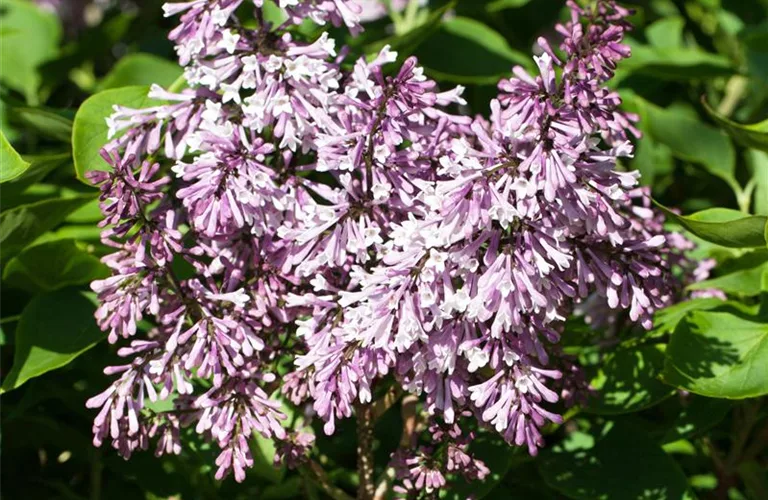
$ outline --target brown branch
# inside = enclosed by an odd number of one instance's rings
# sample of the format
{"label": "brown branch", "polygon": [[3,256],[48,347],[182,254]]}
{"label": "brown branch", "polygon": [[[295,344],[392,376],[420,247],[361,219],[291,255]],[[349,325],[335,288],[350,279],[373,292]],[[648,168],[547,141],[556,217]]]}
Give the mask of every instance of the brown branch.
{"label": "brown branch", "polygon": [[357,404],[357,465],[359,480],[358,494],[357,495],[358,500],[372,500],[374,496],[374,481],[373,436],[374,426],[373,411],[373,405],[369,404]]}
{"label": "brown branch", "polygon": [[310,458],[306,463],[299,468],[300,473],[315,483],[330,497],[335,500],[354,500],[349,496],[343,490],[332,483],[320,464]]}

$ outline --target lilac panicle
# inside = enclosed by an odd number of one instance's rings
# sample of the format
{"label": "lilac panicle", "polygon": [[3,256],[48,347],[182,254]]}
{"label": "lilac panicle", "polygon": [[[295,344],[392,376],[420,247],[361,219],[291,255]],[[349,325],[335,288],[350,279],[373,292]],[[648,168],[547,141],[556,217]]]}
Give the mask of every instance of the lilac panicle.
{"label": "lilac panicle", "polygon": [[[362,11],[350,0],[278,0],[288,19],[280,27],[264,22],[261,0],[194,0],[166,4],[165,13],[180,20],[171,34],[188,88],[178,91],[151,88],[158,105],[141,109],[117,107],[108,121],[111,140],[103,149],[111,171],[92,173],[90,179],[101,186],[103,241],[116,250],[104,259],[113,276],[92,283],[101,303],[95,316],[111,342],[129,341],[118,353],[129,361],[104,371],[116,379],[87,405],[98,410],[93,427],[96,446],[107,440],[125,457],[157,440],[156,454],[182,452],[181,428],[188,426],[220,447],[216,476],[242,480],[253,462],[248,443],[253,432],[278,442],[278,460],[295,467],[305,459],[314,437],[286,422],[285,404],[301,406],[330,433],[360,405],[370,404],[383,378],[422,398],[431,423],[432,444],[400,450],[393,459],[401,491],[441,489],[452,476],[483,479],[490,471],[467,450],[472,437],[458,427],[473,420],[534,455],[543,444],[542,426],[563,421],[554,403],[578,404],[588,391],[578,365],[557,347],[567,317],[580,313],[587,321],[611,323],[625,310],[631,321],[650,329],[654,311],[682,297],[683,284],[674,271],[697,280],[707,276],[707,264],[695,268],[683,255],[692,245],[683,236],[666,231],[636,173],[619,169],[617,162],[632,155],[636,116],[620,111],[620,97],[604,85],[629,50],[622,42],[628,12],[611,0],[600,0],[588,10],[570,1],[571,19],[558,27],[559,46],[540,38],[535,74],[517,66],[491,102],[489,119],[461,115],[463,88],[440,89],[411,56],[396,68],[397,54],[387,46],[371,57],[351,61],[327,34],[305,42],[289,29],[305,18],[359,31]],[[258,27],[237,20],[236,10],[251,3]],[[173,400],[172,410],[156,410],[156,402]]]}

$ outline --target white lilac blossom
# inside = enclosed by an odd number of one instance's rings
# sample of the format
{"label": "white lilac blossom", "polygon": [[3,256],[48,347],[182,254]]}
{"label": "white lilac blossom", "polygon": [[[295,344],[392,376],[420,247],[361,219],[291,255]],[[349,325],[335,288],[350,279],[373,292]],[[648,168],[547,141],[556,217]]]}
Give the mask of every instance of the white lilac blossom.
{"label": "white lilac blossom", "polygon": [[[180,427],[190,426],[219,446],[217,478],[232,472],[239,482],[253,463],[247,442],[253,431],[279,442],[279,458],[293,466],[305,459],[314,439],[303,430],[289,428],[281,404],[303,405],[332,434],[339,419],[350,418],[386,382],[423,398],[439,446],[401,450],[394,459],[404,489],[441,489],[449,474],[482,480],[488,469],[470,455],[458,425],[473,421],[534,454],[543,445],[542,426],[561,421],[554,403],[578,404],[586,386],[577,365],[557,347],[566,319],[576,313],[606,321],[622,316],[649,329],[653,312],[682,296],[683,279],[705,278],[707,267],[694,268],[682,254],[691,244],[680,235],[666,232],[635,172],[623,171],[616,162],[631,155],[635,117],[619,111],[620,97],[603,85],[630,50],[621,43],[628,11],[607,0],[585,10],[570,1],[571,21],[557,27],[562,39],[557,52],[542,38],[534,75],[517,66],[490,105],[490,119],[457,115],[463,88],[440,90],[412,57],[395,66],[398,55],[386,46],[375,56],[350,61],[327,35],[304,41],[289,28],[305,18],[360,30],[358,6],[347,0],[278,0],[289,20],[277,28],[263,21],[261,0],[194,0],[165,5],[165,14],[181,18],[171,35],[189,88],[176,93],[153,87],[157,106],[136,110],[117,107],[108,121],[112,139],[103,150],[112,170],[90,174],[102,189],[103,239],[117,251],[104,259],[113,275],[92,285],[101,300],[96,319],[112,343],[125,338],[131,343],[117,352],[131,361],[105,370],[119,377],[87,406],[100,409],[93,426],[96,446],[108,439],[124,457],[158,439],[157,454],[181,452]],[[240,23],[234,12],[252,2],[256,23]],[[151,402],[171,399],[173,411],[154,411]]]}

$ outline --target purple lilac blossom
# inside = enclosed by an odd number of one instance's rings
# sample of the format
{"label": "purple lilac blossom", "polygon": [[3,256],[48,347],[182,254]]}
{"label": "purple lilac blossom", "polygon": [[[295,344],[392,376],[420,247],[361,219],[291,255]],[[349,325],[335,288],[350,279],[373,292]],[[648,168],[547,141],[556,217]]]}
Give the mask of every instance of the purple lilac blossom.
{"label": "purple lilac blossom", "polygon": [[[87,405],[99,410],[93,426],[96,446],[107,439],[125,457],[157,438],[157,454],[181,452],[180,427],[190,426],[219,446],[217,479],[232,473],[239,482],[253,463],[247,439],[255,432],[278,442],[278,459],[294,467],[306,457],[314,436],[287,423],[284,405],[295,404],[323,422],[324,432],[334,434],[337,420],[353,416],[357,405],[370,403],[384,378],[421,397],[431,422],[432,444],[400,451],[392,458],[403,490],[442,488],[450,474],[481,480],[489,470],[467,450],[473,433],[463,434],[458,425],[475,422],[534,455],[543,444],[542,426],[563,421],[553,408],[556,402],[579,403],[588,389],[578,365],[556,347],[567,318],[575,313],[607,320],[626,310],[631,321],[650,329],[654,311],[682,297],[684,282],[672,272],[679,270],[690,279],[704,279],[709,269],[689,262],[682,253],[692,245],[683,236],[667,232],[636,172],[621,171],[616,162],[631,155],[637,117],[620,111],[620,96],[604,86],[629,50],[622,42],[628,11],[608,0],[586,10],[569,1],[571,20],[556,28],[562,39],[557,52],[542,38],[534,75],[517,66],[490,104],[490,119],[457,115],[463,88],[440,90],[411,56],[392,72],[398,55],[386,46],[376,56],[350,61],[327,34],[305,42],[286,30],[306,18],[359,31],[359,5],[347,0],[278,0],[289,20],[278,28],[263,22],[260,0],[196,0],[166,4],[165,13],[181,20],[171,34],[189,88],[183,91],[150,90],[159,105],[136,110],[117,107],[108,121],[111,140],[103,150],[111,171],[90,174],[102,190],[103,240],[117,251],[104,259],[113,275],[92,285],[99,296],[98,322],[112,343],[125,339],[130,343],[117,352],[129,362],[104,370],[117,379]],[[259,28],[237,21],[235,10],[251,2]],[[152,402],[171,399],[174,410],[154,412]]]}

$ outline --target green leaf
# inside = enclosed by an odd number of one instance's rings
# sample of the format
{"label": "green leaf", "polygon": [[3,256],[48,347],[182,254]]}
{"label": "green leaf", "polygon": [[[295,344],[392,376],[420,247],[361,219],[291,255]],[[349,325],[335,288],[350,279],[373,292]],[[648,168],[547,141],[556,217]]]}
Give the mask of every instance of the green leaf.
{"label": "green leaf", "polygon": [[692,311],[699,310],[708,310],[723,306],[728,303],[720,299],[707,297],[709,298],[697,298],[677,303],[657,311],[654,317],[654,334],[660,335],[672,333],[680,322]]}
{"label": "green leaf", "polygon": [[763,291],[762,284],[762,277],[764,272],[768,270],[768,262],[750,269],[739,270],[719,277],[698,282],[688,286],[687,290],[703,290],[711,288],[719,289],[726,293],[742,296],[751,296],[758,295]]}
{"label": "green leaf", "polygon": [[475,84],[496,84],[501,77],[510,74],[513,65],[531,65],[531,59],[511,48],[503,36],[486,25],[476,20],[464,17],[456,17],[443,22],[438,31],[421,45],[417,52],[420,62],[429,74],[436,78],[453,82]]}
{"label": "green leaf", "polygon": [[672,426],[661,439],[661,443],[669,443],[699,435],[709,430],[723,420],[732,407],[732,401],[695,395],[691,395],[686,399],[685,404],[676,419],[672,422]]}
{"label": "green leaf", "polygon": [[34,297],[23,312],[16,331],[16,344],[12,368],[3,381],[0,393],[6,392],[18,387],[30,379],[66,365],[105,337],[97,326],[93,317],[95,305],[84,293],[71,289],[67,289]]}
{"label": "green leaf", "polygon": [[373,42],[365,46],[364,50],[366,54],[377,54],[384,46],[389,45],[391,49],[398,52],[399,58],[403,58],[412,54],[423,42],[429,38],[441,27],[444,15],[455,6],[457,0],[452,0],[447,4],[431,12],[423,23],[411,30],[403,34],[397,35]]}
{"label": "green leaf", "polygon": [[30,163],[23,160],[7,140],[5,134],[0,129],[0,183],[4,183],[17,178],[23,174],[30,167]]}
{"label": "green leaf", "polygon": [[683,46],[683,30],[685,23],[685,19],[680,16],[673,16],[660,19],[646,28],[645,35],[651,45],[656,49],[675,48],[679,48]]}
{"label": "green leaf", "polygon": [[663,345],[644,345],[634,349],[622,348],[615,351],[604,363],[597,376],[590,384],[598,392],[589,402],[585,410],[592,413],[603,414],[619,414],[639,411],[650,407],[660,402],[672,394],[672,389],[658,379],[664,367]]}
{"label": "green leaf", "polygon": [[134,53],[121,58],[99,84],[98,89],[104,90],[130,86],[157,84],[166,88],[172,84],[183,72],[180,66],[175,62],[169,61],[151,54],[141,53]]}
{"label": "green leaf", "polygon": [[67,153],[50,154],[35,156],[26,156],[26,160],[30,162],[30,167],[20,175],[12,180],[4,184],[2,188],[2,205],[3,209],[11,208],[30,201],[26,199],[30,193],[30,188],[34,186],[40,187],[41,185],[37,184],[51,172],[68,162],[71,164],[71,153]]}
{"label": "green leaf", "polygon": [[72,138],[73,155],[77,177],[82,181],[88,183],[84,176],[86,172],[93,170],[108,170],[109,166],[100,155],[101,148],[108,142],[106,118],[113,114],[113,105],[119,105],[131,108],[142,108],[160,102],[148,98],[149,86],[132,86],[106,90],[96,94],[87,99],[79,108],[75,117]]}
{"label": "green leaf", "polygon": [[658,207],[671,219],[676,222],[695,235],[705,240],[722,246],[735,248],[758,247],[765,247],[768,243],[768,216],[750,216],[736,210],[721,208],[714,208],[701,211],[688,216],[682,216],[655,202]]}
{"label": "green leaf", "polygon": [[253,433],[252,444],[251,448],[254,461],[253,471],[256,475],[274,484],[280,484],[286,475],[286,469],[284,466],[276,467],[274,463],[274,459],[276,452],[276,448],[273,441],[264,437],[258,433]]}
{"label": "green leaf", "polygon": [[753,212],[758,215],[768,215],[768,153],[750,148],[746,153],[746,159],[752,173],[753,181],[755,183]]}
{"label": "green leaf", "polygon": [[687,498],[687,480],[679,466],[644,431],[621,419],[609,423],[602,429],[593,428],[590,432],[578,431],[570,433],[563,442],[543,451],[538,462],[538,469],[547,484],[569,498],[589,500],[629,499],[678,499]]}
{"label": "green leaf", "polygon": [[21,0],[0,0],[0,24],[2,28],[0,32],[0,81],[9,87],[24,94],[28,103],[37,104],[37,92],[42,80],[37,70],[40,64],[54,58],[58,52],[58,44],[61,34],[61,28],[57,17],[51,13],[44,11],[33,3]]}
{"label": "green leaf", "polygon": [[21,108],[13,108],[13,112],[25,123],[42,134],[50,138],[60,141],[70,143],[72,132],[72,120],[54,111],[42,108],[19,107]]}
{"label": "green leaf", "polygon": [[654,184],[654,180],[659,176],[671,173],[674,167],[674,162],[670,148],[652,138],[649,134],[645,133],[643,140],[639,141],[632,163],[632,168],[638,170],[641,175],[640,182],[644,185],[653,186],[656,190],[658,186]]}
{"label": "green leaf", "polygon": [[[657,47],[640,44],[636,41],[628,38],[626,43],[630,46],[633,56],[622,62],[617,73],[617,80],[613,82],[614,85],[628,76],[635,73],[666,80],[677,80],[686,81],[694,79],[711,78],[731,75],[736,72],[727,57],[703,51],[699,49],[673,46]],[[673,32],[667,36],[676,36]]]}
{"label": "green leaf", "polygon": [[532,0],[496,0],[491,2],[486,6],[486,10],[491,13],[495,13],[506,9],[517,8],[527,5]]}
{"label": "green leaf", "polygon": [[81,196],[67,199],[51,199],[17,207],[0,213],[0,246],[2,246],[2,259],[5,260],[13,256],[35,240],[44,233],[54,228],[65,219],[67,215],[94,198],[93,196]]}
{"label": "green leaf", "polygon": [[6,285],[26,290],[33,293],[43,291],[51,291],[71,285],[85,284],[97,279],[104,278],[109,275],[109,270],[97,257],[80,248],[73,239],[66,239],[47,242],[27,248],[18,255],[10,260],[3,271],[3,280]]}
{"label": "green leaf", "polygon": [[677,328],[672,336],[666,352],[664,379],[667,383],[703,396],[733,399],[757,397],[768,393],[768,323],[743,318],[727,312],[715,312],[695,311]]}
{"label": "green leaf", "polygon": [[700,121],[677,112],[661,108],[639,98],[632,98],[638,105],[641,114],[646,121],[646,126],[654,140],[669,147],[673,155],[683,160],[701,165],[710,173],[723,179],[733,186],[736,181],[734,175],[736,163],[735,149],[729,137],[717,129]]}
{"label": "green leaf", "polygon": [[744,146],[757,149],[764,151],[768,151],[768,120],[763,121],[752,125],[745,125],[734,122],[712,109],[704,98],[702,98],[702,104],[707,113],[711,116],[713,120],[735,140]]}

